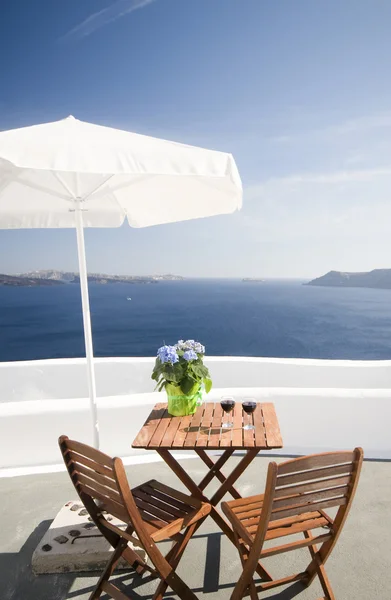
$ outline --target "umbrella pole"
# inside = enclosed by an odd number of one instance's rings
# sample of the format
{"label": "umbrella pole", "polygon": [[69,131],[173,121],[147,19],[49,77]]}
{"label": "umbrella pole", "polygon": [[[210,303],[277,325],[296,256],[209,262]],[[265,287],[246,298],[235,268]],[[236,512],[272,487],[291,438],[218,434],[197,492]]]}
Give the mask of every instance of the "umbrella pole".
{"label": "umbrella pole", "polygon": [[99,432],[95,375],[92,336],[87,272],[82,209],[81,201],[78,198],[75,212],[79,268],[83,319],[85,346],[87,365],[87,373],[90,405],[93,428],[93,443],[94,447],[99,448]]}

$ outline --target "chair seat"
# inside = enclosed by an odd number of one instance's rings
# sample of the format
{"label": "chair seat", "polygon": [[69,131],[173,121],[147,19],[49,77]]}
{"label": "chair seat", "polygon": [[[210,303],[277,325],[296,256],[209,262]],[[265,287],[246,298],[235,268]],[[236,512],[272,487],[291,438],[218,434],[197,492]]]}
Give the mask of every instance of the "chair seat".
{"label": "chair seat", "polygon": [[163,484],[155,480],[151,480],[132,489],[132,494],[146,528],[154,541],[161,541],[173,536],[184,528],[193,523],[208,515],[211,509],[210,505]]}
{"label": "chair seat", "polygon": [[[261,494],[222,503],[222,509],[243,541],[248,544],[252,542],[257,530],[265,496]],[[270,521],[265,540],[275,539],[281,537],[312,530],[321,527],[325,527],[329,528],[333,522],[323,511],[313,511],[278,520]]]}

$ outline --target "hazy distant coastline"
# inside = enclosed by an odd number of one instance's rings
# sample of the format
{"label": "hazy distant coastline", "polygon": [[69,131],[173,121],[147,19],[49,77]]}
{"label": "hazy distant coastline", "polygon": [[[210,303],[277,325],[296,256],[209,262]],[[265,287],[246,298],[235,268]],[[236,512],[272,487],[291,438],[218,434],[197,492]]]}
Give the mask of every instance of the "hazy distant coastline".
{"label": "hazy distant coastline", "polygon": [[243,277],[242,282],[249,282],[264,283],[265,281],[264,279],[258,278],[244,278]]}
{"label": "hazy distant coastline", "polygon": [[369,272],[356,272],[358,273],[335,271],[331,271],[322,276],[313,280],[303,285],[331,287],[356,287],[382,289],[391,289],[391,269],[376,269]]}
{"label": "hazy distant coastline", "polygon": [[[30,287],[60,285],[80,282],[79,274],[75,272],[67,272],[55,270],[42,270],[25,273],[21,273],[14,275],[0,274],[0,285],[18,287],[25,286]],[[125,283],[136,284],[155,284],[161,281],[170,281],[185,280],[182,276],[170,274],[146,276],[130,276],[112,275],[97,273],[92,273],[87,276],[90,283],[105,284]]]}

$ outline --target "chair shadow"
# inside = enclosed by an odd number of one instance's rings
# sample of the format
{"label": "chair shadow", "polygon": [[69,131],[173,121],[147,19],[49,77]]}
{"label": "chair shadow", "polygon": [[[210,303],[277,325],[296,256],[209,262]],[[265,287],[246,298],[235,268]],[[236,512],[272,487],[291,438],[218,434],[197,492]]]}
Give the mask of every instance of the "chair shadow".
{"label": "chair shadow", "polygon": [[[87,598],[93,590],[100,575],[100,571],[86,572],[43,574],[35,575],[32,570],[32,556],[39,543],[51,524],[53,520],[45,520],[38,525],[25,542],[19,552],[0,553],[0,594],[1,600],[25,600],[29,598],[36,600],[63,600],[77,598],[85,594]],[[119,585],[128,579],[134,600],[148,600],[152,599],[152,594],[139,595],[135,590],[153,578],[145,576],[142,578],[130,569],[117,571],[116,579]],[[89,583],[84,588],[80,586],[80,579],[94,579],[94,584]],[[76,580],[78,580],[78,589],[74,589]]]}
{"label": "chair shadow", "polygon": [[[88,598],[94,588],[99,576],[99,571],[89,572],[45,574],[35,575],[32,571],[31,565],[33,553],[52,521],[47,520],[40,523],[30,535],[18,553],[0,553],[0,585],[2,600],[23,600],[30,598],[37,600],[75,600],[83,596]],[[207,538],[205,568],[202,586],[191,588],[195,594],[202,593],[213,595],[219,593],[222,598],[230,596],[237,581],[221,584],[219,580],[223,534],[216,531],[216,533],[195,534],[194,538]],[[114,582],[126,595],[135,600],[151,600],[154,594],[137,590],[154,579],[148,575],[140,576],[131,569],[115,571]],[[304,588],[300,581],[268,598],[272,600],[291,600],[301,593]],[[164,600],[178,600],[178,595],[168,592],[164,595]],[[83,587],[83,580],[87,580]]]}
{"label": "chair shadow", "polygon": [[271,596],[268,596],[269,600],[291,600],[297,596],[303,593],[305,589],[304,585],[300,582],[296,582],[287,588],[276,593]]}

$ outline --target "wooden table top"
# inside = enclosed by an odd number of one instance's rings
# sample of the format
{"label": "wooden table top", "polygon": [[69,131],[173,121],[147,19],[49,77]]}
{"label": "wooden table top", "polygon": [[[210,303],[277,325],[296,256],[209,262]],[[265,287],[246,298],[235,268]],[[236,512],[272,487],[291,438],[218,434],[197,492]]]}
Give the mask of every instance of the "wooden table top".
{"label": "wooden table top", "polygon": [[[168,414],[166,403],[159,403],[155,405],[144,425],[133,442],[132,447],[153,450],[165,449],[180,450],[196,448],[214,450],[226,448],[237,449],[249,449],[254,448],[265,449],[282,448],[282,440],[274,405],[270,403],[257,403],[257,407],[252,415],[247,415],[242,409],[241,403],[237,401],[233,413],[229,414],[229,419],[234,422],[234,427],[227,429],[221,429],[221,423],[228,418],[223,412],[220,403],[211,403],[207,402],[198,407],[194,415],[179,417],[172,416]],[[243,430],[243,424],[253,423],[255,430]]]}

